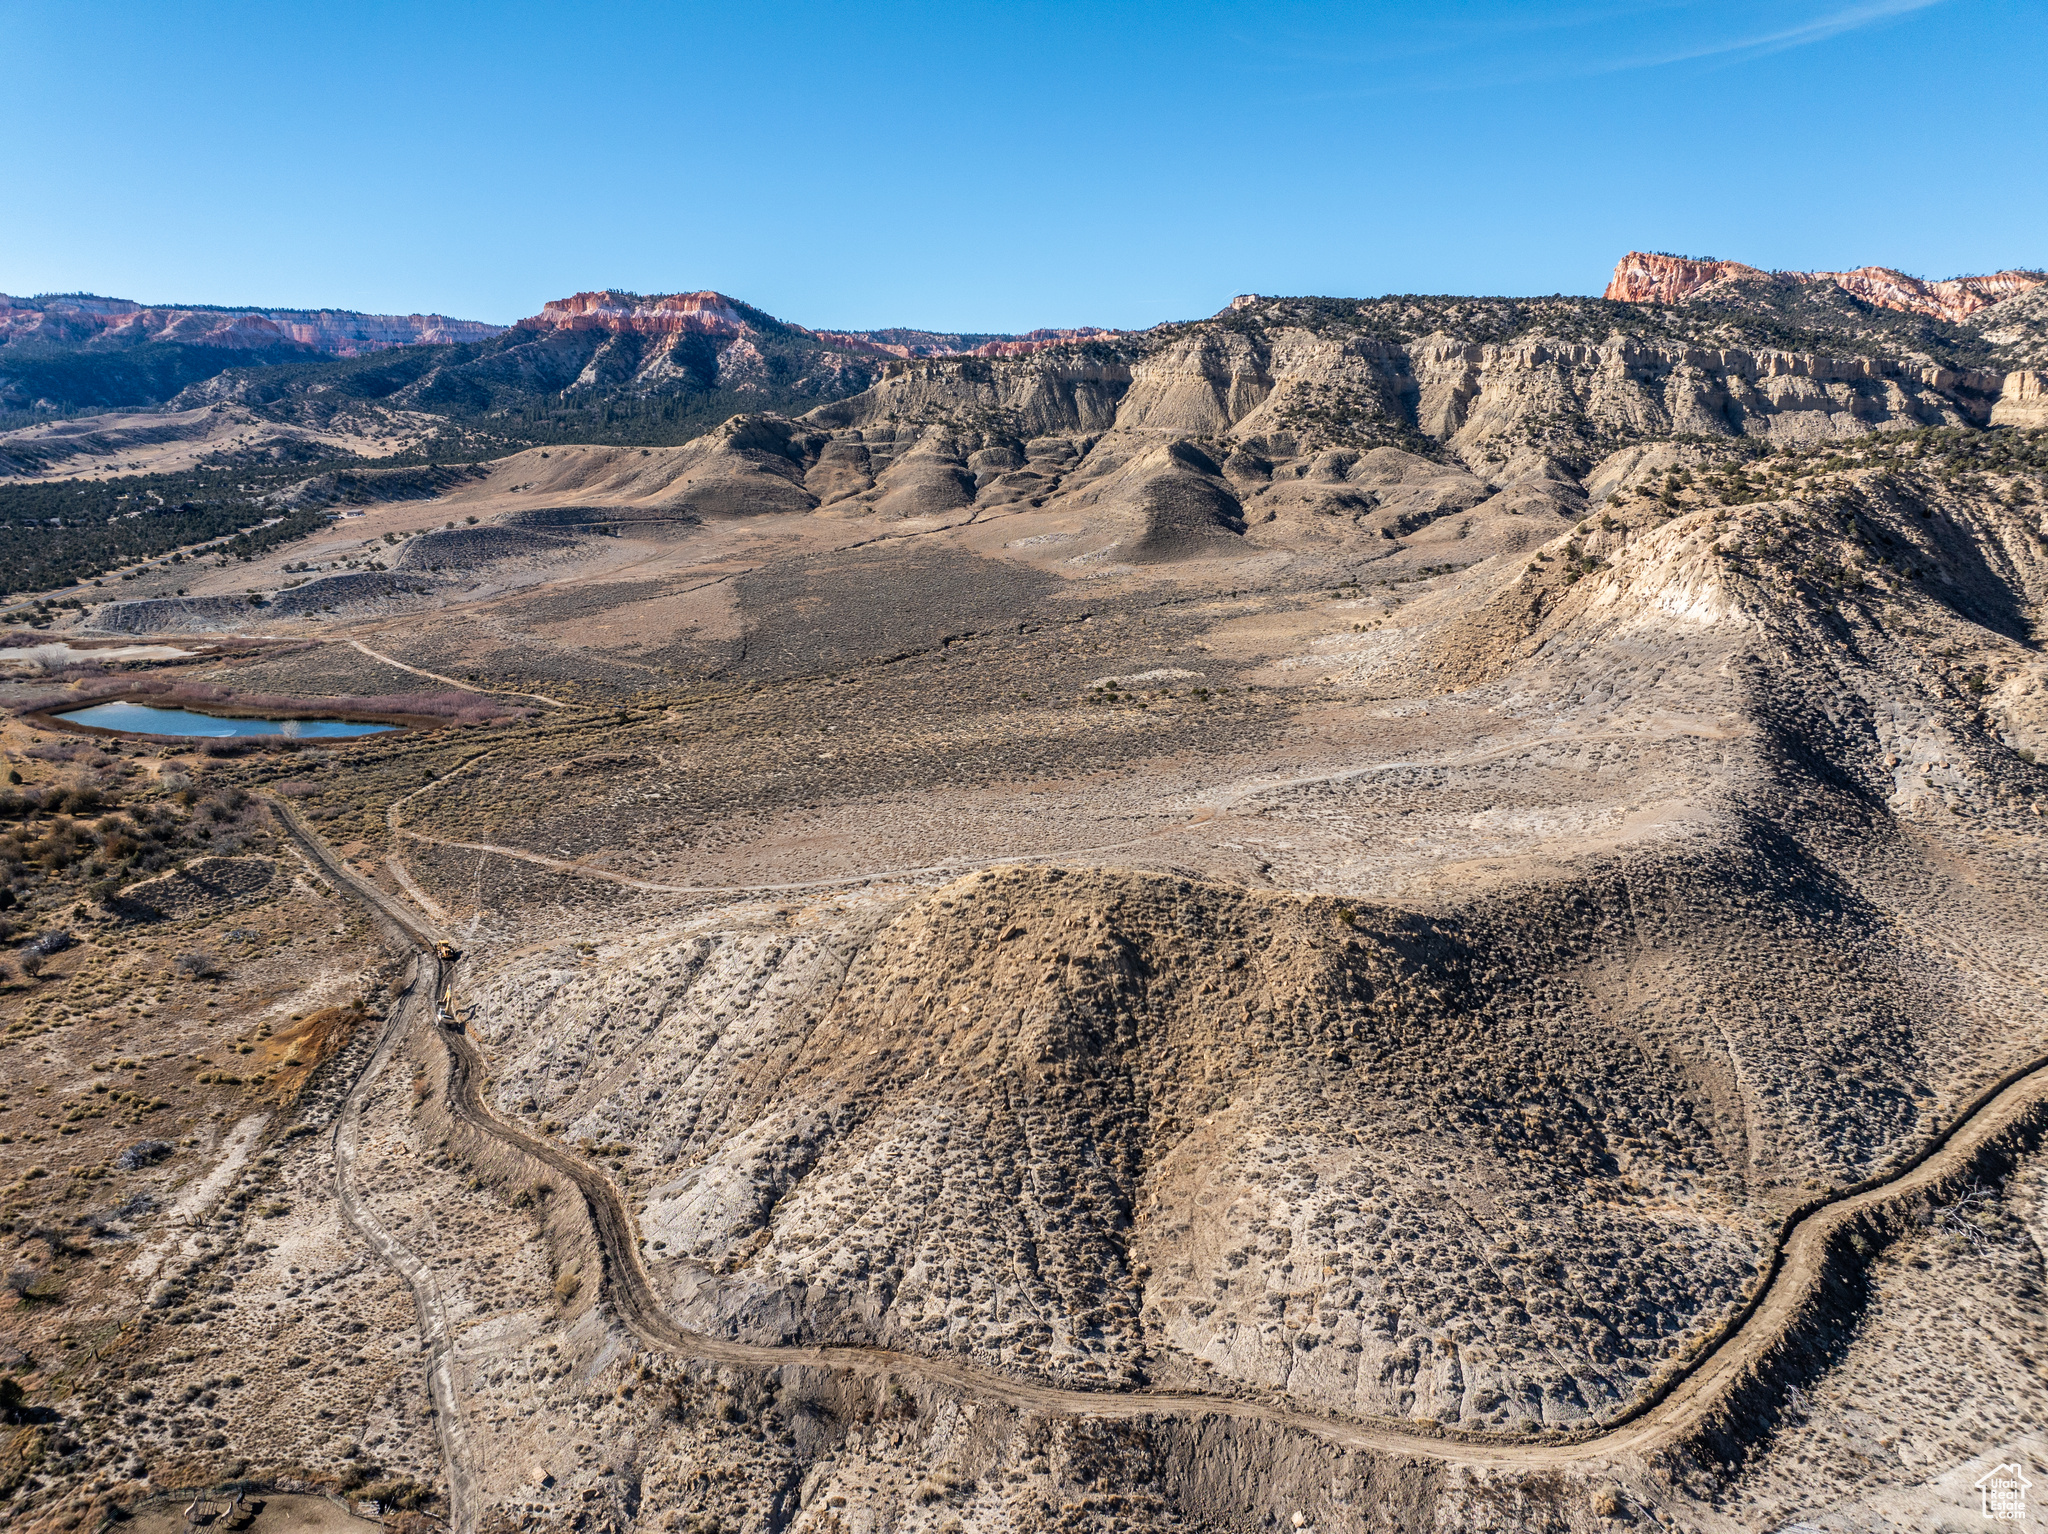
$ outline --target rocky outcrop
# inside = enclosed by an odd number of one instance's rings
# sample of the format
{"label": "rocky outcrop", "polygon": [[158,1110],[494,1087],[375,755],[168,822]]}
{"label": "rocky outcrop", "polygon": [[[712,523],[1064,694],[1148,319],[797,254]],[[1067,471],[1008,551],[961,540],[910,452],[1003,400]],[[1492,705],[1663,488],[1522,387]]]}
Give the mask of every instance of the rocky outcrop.
{"label": "rocky outcrop", "polygon": [[[716,290],[649,295],[593,289],[551,302],[510,328],[429,315],[391,316],[347,312],[149,306],[86,295],[0,299],[0,406],[63,412],[80,405],[133,407],[172,401],[179,408],[226,402],[267,406],[324,387],[316,376],[250,370],[429,343],[490,343],[381,374],[379,402],[436,413],[484,414],[541,395],[577,401],[731,394],[737,406],[789,408],[858,394],[880,378],[885,366],[927,358],[1014,359],[1117,335],[1091,327],[1034,330],[1023,334],[943,333],[916,330],[818,331],[787,323]],[[99,358],[85,378],[64,359],[81,352]],[[179,352],[135,352],[142,343],[169,343]]]}
{"label": "rocky outcrop", "polygon": [[1116,357],[1046,351],[1021,358],[893,361],[884,365],[879,383],[863,394],[823,407],[812,415],[820,426],[865,428],[876,425],[972,415],[996,418],[1019,436],[1099,433],[1114,425],[1134,375],[1130,361]]}
{"label": "rocky outcrop", "polygon": [[400,346],[480,341],[501,333],[505,327],[433,314],[386,315],[334,310],[284,310],[157,306],[85,295],[20,298],[0,294],[0,346],[24,341],[68,348],[112,348],[152,342],[240,351],[304,350],[308,354],[354,356]]}
{"label": "rocky outcrop", "polygon": [[1629,440],[1678,434],[1763,437],[1778,442],[1813,442],[1891,426],[1984,424],[2010,382],[2004,374],[1782,352],[1653,345],[1619,335],[1597,344],[1539,339],[1485,346],[1438,334],[1404,344],[1279,327],[1259,332],[1199,329],[1124,361],[1059,350],[1019,360],[892,362],[875,388],[812,413],[821,429],[970,420],[1003,423],[1019,438],[1117,431],[1232,440],[1284,458],[1328,447],[1434,439],[1474,466],[1503,466],[1546,455],[1593,462]]}
{"label": "rocky outcrop", "polygon": [[1048,346],[1120,334],[1095,327],[1043,328],[1020,334],[942,333],[900,328],[867,331],[818,330],[771,319],[747,305],[714,290],[653,296],[599,289],[546,303],[540,313],[518,322],[517,328],[538,331],[554,329],[602,329],[617,334],[665,335],[685,332],[732,337],[767,328],[787,330],[854,351],[903,359],[966,356],[1020,356]]}
{"label": "rocky outcrop", "polygon": [[1704,289],[1726,281],[1769,277],[1769,273],[1742,263],[1709,258],[1697,259],[1656,252],[1629,252],[1620,259],[1602,297],[1617,302],[1678,304]]}
{"label": "rocky outcrop", "polygon": [[1134,369],[1132,386],[1117,414],[1119,427],[1197,435],[1218,435],[1250,415],[1273,392],[1273,348],[1235,331],[1201,329],[1157,352]]}
{"label": "rocky outcrop", "polygon": [[2048,427],[2048,377],[2036,371],[2019,371],[2006,376],[2002,381],[1998,397],[1990,412],[1990,425],[2029,428]]}
{"label": "rocky outcrop", "polygon": [[1960,322],[1997,303],[2048,284],[2048,273],[2014,269],[1987,275],[1928,281],[1875,265],[1845,271],[1769,272],[1737,262],[1631,251],[1619,261],[1603,297],[1620,302],[1678,304],[1712,288],[1734,281],[1759,280],[1788,283],[1833,283],[1856,298],[1875,307]]}
{"label": "rocky outcrop", "polygon": [[503,349],[464,365],[442,387],[473,377],[496,385],[541,383],[570,397],[645,397],[694,392],[786,393],[831,398],[865,389],[879,373],[883,352],[865,344],[837,344],[715,291],[652,295],[598,289],[547,303],[540,313],[518,321]]}
{"label": "rocky outcrop", "polygon": [[[1019,358],[889,358],[873,387],[792,418],[767,412],[739,416],[681,448],[648,454],[584,448],[506,460],[502,473],[554,502],[615,494],[695,519],[825,510],[829,515],[953,521],[1007,507],[1075,512],[1096,541],[1086,557],[1123,565],[1178,562],[1260,545],[1382,551],[1388,544],[1441,539],[1460,560],[1529,547],[1585,513],[1588,475],[1597,497],[1708,453],[1711,440],[1743,438],[1789,445],[1848,440],[1875,430],[2031,421],[2043,405],[2038,374],[1974,373],[1868,358],[1657,344],[1617,333],[1598,343],[1538,337],[1481,345],[1439,332],[1411,341],[1288,324],[1190,325],[1177,334],[1045,349]],[[695,307],[693,323],[724,323],[714,307]]]}
{"label": "rocky outcrop", "polygon": [[[1533,338],[1506,344],[1476,344],[1439,333],[1407,344],[1276,326],[1261,332],[1199,329],[1134,362],[1110,426],[1119,431],[1161,432],[1261,444],[1259,451],[1290,456],[1326,447],[1433,439],[1493,478],[1510,478],[1550,456],[1585,466],[1628,441],[1677,435],[1761,437],[1779,443],[1809,443],[1889,427],[1985,424],[2006,390],[2024,388],[2000,372],[1969,372],[1862,357],[1833,358],[1785,352],[1649,344],[1620,334],[1596,344]],[[979,396],[991,402],[1050,374],[1057,364],[1042,357],[1029,378],[996,368],[981,377]],[[852,420],[879,391],[834,409]]]}
{"label": "rocky outcrop", "polygon": [[1080,327],[1068,329],[1037,329],[1019,336],[987,341],[967,350],[966,355],[989,357],[1021,356],[1051,346],[1073,341],[1114,337],[1126,333],[1094,327]]}
{"label": "rocky outcrop", "polygon": [[1882,267],[1868,266],[1845,272],[1810,274],[1811,280],[1832,281],[1851,294],[1876,307],[1928,315],[1957,323],[1992,305],[2048,283],[2048,274],[2018,270],[1929,282]]}
{"label": "rocky outcrop", "polygon": [[[681,448],[648,453],[582,448],[521,455],[500,468],[542,507],[593,496],[624,499],[696,520],[793,512],[951,523],[1007,507],[1073,513],[1080,519],[1044,547],[1087,536],[1072,556],[1105,567],[1200,560],[1267,545],[1378,557],[1391,545],[1442,541],[1447,563],[1530,548],[1626,485],[1704,459],[1716,438],[1799,445],[1846,441],[1874,431],[2029,423],[2044,410],[2038,373],[1959,370],[1914,361],[1656,341],[1616,330],[1597,342],[1539,334],[1483,344],[1441,328],[1405,341],[1382,327],[1293,321],[1288,300],[1258,300],[1174,331],[1049,346],[1019,357],[887,357],[873,386],[792,417],[764,410],[739,416]],[[709,294],[667,306],[594,300],[561,307],[554,328],[520,334],[597,344],[583,368],[592,389],[648,378],[655,349],[742,326],[720,344],[783,345],[791,329]]]}
{"label": "rocky outcrop", "polygon": [[1759,437],[1780,444],[1808,444],[1885,428],[1985,424],[2005,377],[1889,362],[1867,357],[1832,358],[1784,352],[1648,345],[1619,335],[1597,345],[1533,340],[1502,346],[1427,345],[1410,349],[1425,409],[1418,412],[1417,428],[1446,442],[1468,462],[1508,462],[1527,450],[1571,458],[1582,447],[1675,435]]}
{"label": "rocky outcrop", "polygon": [[744,333],[750,328],[737,302],[715,291],[646,296],[607,290],[580,293],[546,303],[539,314],[518,321],[515,328],[528,331],[600,329],[616,334],[665,335],[692,333],[730,336]]}

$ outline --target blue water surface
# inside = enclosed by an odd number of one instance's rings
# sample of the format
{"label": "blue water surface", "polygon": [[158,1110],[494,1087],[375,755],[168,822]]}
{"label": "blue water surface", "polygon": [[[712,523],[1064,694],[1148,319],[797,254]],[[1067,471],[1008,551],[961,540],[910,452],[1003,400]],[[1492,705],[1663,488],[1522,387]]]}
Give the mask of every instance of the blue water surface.
{"label": "blue water surface", "polygon": [[298,738],[325,738],[358,736],[391,730],[397,726],[372,723],[354,723],[331,719],[302,719],[276,720],[216,717],[181,709],[165,709],[116,700],[55,716],[73,722],[105,729],[179,737],[212,737],[284,736]]}

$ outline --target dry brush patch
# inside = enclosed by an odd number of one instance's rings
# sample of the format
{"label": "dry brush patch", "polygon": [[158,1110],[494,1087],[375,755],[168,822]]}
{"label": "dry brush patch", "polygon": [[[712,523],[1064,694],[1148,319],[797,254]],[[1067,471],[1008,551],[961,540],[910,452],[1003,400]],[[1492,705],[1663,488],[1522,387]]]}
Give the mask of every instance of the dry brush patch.
{"label": "dry brush patch", "polygon": [[[1787,946],[1786,998],[1766,1007],[1727,959],[1742,918],[1701,875],[1465,911],[1435,918],[1129,876],[1016,869],[975,876],[909,908],[876,933],[713,933],[595,955],[559,949],[513,968],[479,994],[485,1036],[505,1054],[496,1103],[618,1170],[682,1321],[751,1340],[867,1341],[967,1356],[1101,1389],[1149,1380],[1285,1390],[1354,1412],[1489,1427],[1572,1426],[1613,1415],[1738,1305],[1754,1280],[1777,1215],[1817,1173],[1848,1182],[1913,1144],[1923,1125],[1908,1089],[1881,1083],[1943,1040],[1931,1016],[1888,1044],[1865,1031],[1848,1077],[1813,1051],[1859,999],[1796,990],[1869,927],[1824,886],[1768,897],[1819,915]],[[1614,968],[1644,967],[1646,949],[1660,988],[1619,1016],[1601,1000]],[[1758,1092],[1809,1099],[1760,1146],[1748,1140]],[[1664,1004],[1671,992],[1724,997],[1708,1016]],[[1748,1079],[1726,1068],[1732,1036]]]}

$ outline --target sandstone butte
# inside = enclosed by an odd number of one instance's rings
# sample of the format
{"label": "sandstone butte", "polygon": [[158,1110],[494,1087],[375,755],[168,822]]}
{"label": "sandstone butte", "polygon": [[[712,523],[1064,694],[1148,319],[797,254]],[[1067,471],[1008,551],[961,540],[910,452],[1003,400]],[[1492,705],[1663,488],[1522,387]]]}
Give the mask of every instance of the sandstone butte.
{"label": "sandstone butte", "polygon": [[384,315],[337,310],[238,309],[146,305],[126,300],[74,295],[21,298],[0,294],[0,344],[38,340],[66,345],[119,345],[154,342],[243,350],[299,346],[330,355],[353,356],[398,346],[480,341],[501,333],[505,327],[433,314]]}
{"label": "sandstone butte", "polygon": [[1876,265],[1846,271],[1768,272],[1739,262],[1632,251],[1621,258],[1603,296],[1617,302],[1676,304],[1717,285],[1756,278],[1787,283],[1834,283],[1858,299],[1878,307],[1959,322],[1997,302],[2048,283],[2048,273],[2018,269],[1930,282]]}
{"label": "sandstone butte", "polygon": [[[611,333],[656,336],[689,333],[733,337],[756,334],[738,301],[714,290],[649,296],[599,289],[546,303],[539,314],[518,321],[516,328],[529,331],[568,330],[603,330]],[[1039,329],[970,346],[954,344],[959,338],[918,331],[877,332],[817,330],[790,324],[786,328],[824,343],[863,353],[905,358],[967,355],[989,357],[1018,356],[1061,343],[1121,333],[1093,327]]]}

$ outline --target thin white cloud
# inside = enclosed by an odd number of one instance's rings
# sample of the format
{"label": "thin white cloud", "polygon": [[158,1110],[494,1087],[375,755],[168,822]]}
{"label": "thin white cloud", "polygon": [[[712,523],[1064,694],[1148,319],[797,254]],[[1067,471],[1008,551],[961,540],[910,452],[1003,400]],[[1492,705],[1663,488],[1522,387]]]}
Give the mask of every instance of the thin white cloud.
{"label": "thin white cloud", "polygon": [[1588,72],[1603,73],[1662,66],[1724,56],[1760,56],[1827,40],[1861,28],[1938,5],[1946,0],[1867,0],[1797,26],[1748,37],[1596,67]]}
{"label": "thin white cloud", "polygon": [[[1295,94],[1295,100],[1334,100],[1505,87],[1606,76],[1689,63],[1738,62],[1819,43],[1943,4],[1947,0],[1861,0],[1797,24],[1696,43],[1601,57],[1596,49],[1558,50],[1541,59],[1474,59],[1469,66],[1446,73],[1391,75],[1374,84]],[[1488,41],[1498,41],[1502,31],[1524,36],[1597,27],[1620,13],[1639,18],[1655,13],[1698,9],[1697,0],[1649,0],[1624,8],[1589,8],[1497,29]],[[1350,61],[1325,49],[1317,63],[1326,69],[1333,61],[1355,67],[1435,60],[1439,69],[1458,55],[1478,52],[1464,37],[1439,35],[1438,39],[1396,45]],[[1274,60],[1280,74],[1302,61],[1290,57]],[[1272,48],[1247,39],[1248,53],[1273,53]]]}

